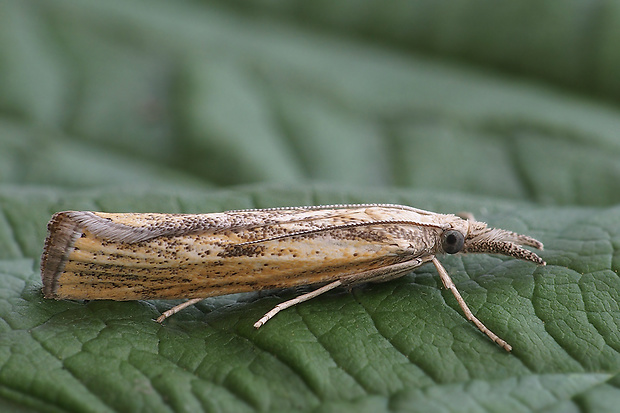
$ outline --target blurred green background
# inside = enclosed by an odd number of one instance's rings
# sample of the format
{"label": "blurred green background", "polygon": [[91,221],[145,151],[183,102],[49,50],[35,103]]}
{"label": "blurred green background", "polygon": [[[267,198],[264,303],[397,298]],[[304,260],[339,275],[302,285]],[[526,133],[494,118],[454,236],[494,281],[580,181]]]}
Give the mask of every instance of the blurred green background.
{"label": "blurred green background", "polygon": [[[334,1],[0,0],[0,408],[9,411],[587,411],[612,411],[620,402],[619,314],[620,222],[620,1],[396,1],[358,0]],[[536,236],[546,243],[547,268],[490,256],[441,258],[475,313],[515,347],[513,355],[503,354],[464,320],[449,292],[442,291],[434,270],[425,267],[398,281],[320,298],[281,315],[258,333],[250,325],[275,303],[295,295],[294,291],[266,297],[247,295],[208,300],[160,326],[150,321],[171,303],[53,302],[41,298],[38,262],[50,215],[62,209],[94,209],[115,212],[213,212],[227,209],[339,202],[399,202],[443,212],[470,211],[490,224]]]}
{"label": "blurred green background", "polygon": [[620,121],[615,103],[620,97],[620,54],[617,47],[619,4],[615,2],[522,2],[500,6],[488,1],[435,2],[431,1],[394,2],[388,6],[379,1],[308,2],[84,1],[4,1],[0,18],[0,107],[2,114],[0,149],[0,180],[4,183],[87,188],[105,185],[220,187],[259,182],[275,182],[291,185],[312,182],[370,187],[391,186],[444,190],[556,204],[609,205],[619,202]]}

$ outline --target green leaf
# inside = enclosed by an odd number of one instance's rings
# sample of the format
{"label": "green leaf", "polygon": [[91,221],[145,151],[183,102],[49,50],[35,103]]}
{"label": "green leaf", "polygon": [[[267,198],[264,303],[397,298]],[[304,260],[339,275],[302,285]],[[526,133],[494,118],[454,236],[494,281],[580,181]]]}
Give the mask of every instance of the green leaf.
{"label": "green leaf", "polygon": [[[608,102],[618,100],[618,15],[615,4],[526,2],[495,5],[479,0],[442,6],[437,2],[209,2],[57,0],[4,0],[0,10],[0,411],[189,411],[287,411],[614,412],[620,402],[620,144],[620,110]],[[515,348],[509,355],[466,320],[450,292],[444,290],[434,268],[428,265],[392,282],[333,291],[282,312],[258,331],[251,327],[266,311],[306,290],[292,290],[214,297],[190,307],[159,325],[152,320],[179,301],[55,301],[42,298],[39,263],[49,217],[59,210],[196,213],[278,206],[367,202],[400,203],[440,212],[469,212],[493,226],[531,235],[544,242],[546,267],[495,255],[460,255],[439,257],[476,316]]]}
{"label": "green leaf", "polygon": [[[378,191],[371,197],[362,190],[345,191],[323,187],[285,190],[263,185],[234,191],[190,192],[172,195],[164,191],[127,194],[105,189],[98,193],[68,192],[46,195],[28,190],[6,189],[0,194],[8,222],[23,222],[29,225],[5,225],[0,230],[14,239],[5,241],[9,250],[19,251],[20,240],[35,240],[24,258],[7,256],[0,268],[2,283],[0,353],[2,396],[7,400],[37,409],[51,405],[60,410],[182,410],[209,409],[233,411],[313,410],[322,404],[325,409],[369,409],[473,411],[493,411],[509,405],[511,411],[562,409],[599,391],[617,399],[616,374],[620,368],[619,297],[618,265],[613,246],[620,243],[618,208],[595,209],[541,208],[461,195],[412,195],[407,191]],[[378,197],[387,202],[399,202],[444,211],[460,204],[495,226],[526,233],[545,241],[546,267],[490,255],[442,257],[442,261],[476,315],[515,347],[512,354],[505,353],[467,322],[450,293],[442,289],[434,268],[427,266],[396,281],[330,293],[285,311],[257,331],[251,325],[277,303],[300,293],[294,290],[265,295],[247,294],[209,299],[159,324],[151,320],[172,304],[167,302],[47,301],[41,296],[36,255],[41,249],[47,213],[58,208],[58,197],[64,206],[110,210],[135,210],[137,204],[171,212],[192,212],[301,203],[314,198],[322,203],[366,200],[373,201]]]}

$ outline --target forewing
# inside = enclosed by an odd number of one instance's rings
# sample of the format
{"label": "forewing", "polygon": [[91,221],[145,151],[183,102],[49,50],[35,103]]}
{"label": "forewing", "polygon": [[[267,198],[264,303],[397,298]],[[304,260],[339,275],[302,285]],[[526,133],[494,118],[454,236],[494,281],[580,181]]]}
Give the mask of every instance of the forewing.
{"label": "forewing", "polygon": [[421,217],[417,213],[395,206],[389,207],[360,207],[329,209],[315,209],[308,207],[289,209],[274,209],[235,211],[207,214],[149,214],[127,213],[108,213],[84,211],[66,211],[55,215],[51,221],[68,220],[100,237],[116,242],[134,243],[151,239],[161,236],[175,236],[200,233],[218,233],[224,231],[233,231],[240,232],[260,228],[268,228],[297,223],[300,231],[322,228],[334,227],[353,223],[386,220],[401,220]]}

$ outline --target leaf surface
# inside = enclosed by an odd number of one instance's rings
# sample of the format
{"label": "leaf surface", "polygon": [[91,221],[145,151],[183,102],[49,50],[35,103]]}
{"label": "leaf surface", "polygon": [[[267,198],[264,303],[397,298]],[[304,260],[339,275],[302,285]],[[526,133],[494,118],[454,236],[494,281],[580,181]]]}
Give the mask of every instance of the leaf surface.
{"label": "leaf surface", "polygon": [[[620,113],[617,108],[617,46],[618,6],[579,1],[557,6],[544,2],[491,6],[480,0],[446,9],[433,2],[262,2],[6,0],[0,4],[0,400],[0,411],[159,411],[285,412],[292,411],[590,412],[613,411],[620,402],[620,277]],[[546,268],[496,255],[462,255],[439,257],[475,315],[515,348],[508,355],[467,322],[450,292],[444,290],[434,268],[428,265],[394,281],[332,292],[282,312],[258,331],[251,325],[275,305],[307,290],[241,294],[208,299],[158,324],[151,320],[180,301],[82,302],[45,300],[40,291],[39,261],[50,215],[60,210],[195,213],[262,207],[368,202],[399,203],[445,213],[467,211],[490,225],[530,235],[545,243]]]}

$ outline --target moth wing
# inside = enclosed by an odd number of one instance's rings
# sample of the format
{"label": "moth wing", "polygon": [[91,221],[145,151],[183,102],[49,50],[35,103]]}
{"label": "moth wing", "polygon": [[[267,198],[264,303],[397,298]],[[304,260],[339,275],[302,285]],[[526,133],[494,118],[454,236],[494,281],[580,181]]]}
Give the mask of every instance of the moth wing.
{"label": "moth wing", "polygon": [[[97,236],[115,242],[133,243],[147,240],[162,236],[179,236],[197,233],[213,233],[230,230],[242,231],[246,229],[293,223],[305,223],[320,222],[324,226],[334,226],[354,222],[372,222],[391,217],[396,218],[413,213],[405,209],[393,207],[374,207],[374,214],[369,214],[368,207],[329,209],[316,209],[310,207],[285,209],[243,210],[208,214],[168,214],[146,213],[108,213],[85,211],[66,211],[55,214],[50,223],[50,227],[63,223],[75,229],[83,228]],[[310,223],[307,228],[313,227]]]}
{"label": "moth wing", "polygon": [[108,213],[85,211],[65,211],[55,214],[48,225],[48,231],[62,227],[68,227],[72,230],[85,229],[97,236],[115,242],[133,243],[147,240],[162,236],[179,236],[197,233],[212,233],[230,230],[241,230],[247,228],[259,227],[294,222],[304,222],[319,219],[327,219],[331,217],[344,214],[346,212],[329,210],[318,211],[289,210],[285,211],[265,210],[254,210],[250,211],[237,211],[207,214],[168,214],[146,213]]}

